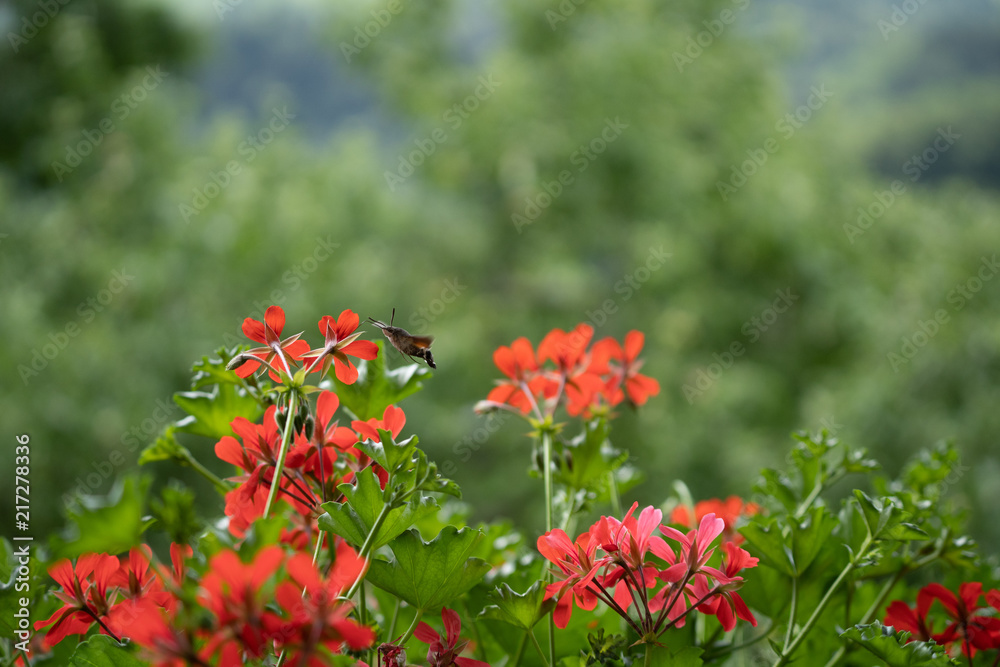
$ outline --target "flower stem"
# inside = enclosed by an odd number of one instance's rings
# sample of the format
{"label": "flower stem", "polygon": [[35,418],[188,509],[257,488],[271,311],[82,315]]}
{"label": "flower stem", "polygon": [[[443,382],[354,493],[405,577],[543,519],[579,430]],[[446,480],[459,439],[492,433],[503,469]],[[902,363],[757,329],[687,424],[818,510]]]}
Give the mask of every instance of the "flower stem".
{"label": "flower stem", "polygon": [[216,487],[223,494],[227,493],[231,490],[231,486],[213,473],[193,457],[190,453],[185,450],[183,458],[179,463],[189,466],[204,477]]}
{"label": "flower stem", "polygon": [[653,643],[647,643],[643,663],[644,667],[649,667],[652,663],[652,655]]}
{"label": "flower stem", "polygon": [[393,614],[390,623],[388,631],[388,637],[394,636],[397,622],[401,605],[401,600],[397,598]]}
{"label": "flower stem", "polygon": [[317,542],[314,551],[312,559],[312,564],[315,565],[317,561],[319,553],[320,553],[325,536],[325,530],[318,530],[317,537]]}
{"label": "flower stem", "polygon": [[790,609],[789,618],[783,648],[786,649],[791,642],[794,629],[797,611],[798,593],[798,576],[792,576],[792,585]]}
{"label": "flower stem", "polygon": [[359,592],[359,601],[358,608],[360,625],[367,625],[368,621],[367,605],[366,600],[366,593],[364,584],[363,580]]}
{"label": "flower stem", "polygon": [[286,416],[285,425],[278,457],[272,479],[272,483],[269,492],[263,513],[263,518],[267,518],[281,483],[284,463],[290,443],[292,432],[294,429],[294,416],[297,409],[297,392],[291,391],[289,397],[289,402]]}
{"label": "flower stem", "polygon": [[799,505],[793,515],[795,519],[802,519],[809,508],[823,490],[827,489],[841,479],[847,473],[841,469],[834,472],[825,480],[821,480],[817,482],[808,496]]}
{"label": "flower stem", "polygon": [[622,513],[621,500],[616,477],[615,470],[608,471],[610,501],[613,513],[615,517],[621,516]]}
{"label": "flower stem", "polygon": [[423,614],[423,610],[418,608],[416,611],[413,621],[399,641],[395,642],[399,646],[405,645],[415,631]]}
{"label": "flower stem", "polygon": [[[856,624],[862,625],[869,623],[874,616],[882,607],[894,588],[904,576],[938,559],[948,541],[950,533],[946,531],[944,537],[933,552],[913,563],[905,564],[895,574],[883,587],[875,600]],[[833,667],[848,652],[848,645],[844,643],[826,664],[826,667]],[[1000,653],[997,660],[1000,661]]]}
{"label": "flower stem", "polygon": [[529,629],[528,633],[543,663],[544,667],[549,667],[550,664],[548,660],[546,660],[543,650],[533,633]]}
{"label": "flower stem", "polygon": [[718,650],[705,653],[703,658],[707,664],[709,662],[719,661],[719,659],[757,643],[769,637],[773,628],[773,621],[771,621],[764,630],[760,632],[754,637],[748,640],[738,643],[730,644]]}
{"label": "flower stem", "polygon": [[[545,508],[546,532],[552,531],[552,509],[553,497],[551,468],[552,464],[552,451],[551,434],[546,430],[542,433],[543,455],[543,475],[545,494]],[[548,638],[549,658],[549,664],[555,665],[555,633],[554,616],[549,614],[549,634]],[[547,580],[551,578],[547,576]]]}
{"label": "flower stem", "polygon": [[[484,642],[482,640],[477,623],[473,622],[471,625],[470,630],[475,641],[475,653],[481,661],[488,663]],[[463,597],[461,602],[465,613],[471,618],[473,618],[467,602]]]}
{"label": "flower stem", "polygon": [[793,654],[815,624],[831,600],[834,593],[851,572],[856,568],[858,563],[865,557],[873,539],[870,533],[864,540],[855,557],[847,564],[827,591],[811,615],[792,642],[786,645],[772,667],[781,667],[789,662]]}
{"label": "flower stem", "polygon": [[84,606],[81,610],[88,614],[91,618],[99,624],[102,629],[118,643],[122,645],[122,639],[119,637],[109,628],[95,611],[88,606]]}
{"label": "flower stem", "polygon": [[527,642],[528,635],[532,633],[532,629],[526,630],[519,643],[516,651],[512,659],[512,667],[518,667]]}
{"label": "flower stem", "polygon": [[[362,558],[367,558],[370,552],[376,536],[390,511],[390,504],[384,504],[372,528],[366,538],[358,554]],[[364,573],[361,573],[344,596],[349,599],[353,597],[364,580]]]}

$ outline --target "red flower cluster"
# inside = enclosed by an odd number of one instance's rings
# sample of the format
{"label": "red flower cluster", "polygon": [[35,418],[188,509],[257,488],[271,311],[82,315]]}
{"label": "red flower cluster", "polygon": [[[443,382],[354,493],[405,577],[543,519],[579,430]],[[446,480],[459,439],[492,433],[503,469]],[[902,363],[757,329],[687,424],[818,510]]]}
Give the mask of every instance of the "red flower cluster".
{"label": "red flower cluster", "polygon": [[[371,647],[375,637],[373,630],[347,618],[353,606],[341,596],[367,568],[367,561],[358,557],[347,544],[340,542],[332,569],[324,578],[304,553],[288,558],[278,545],[259,550],[252,563],[244,564],[236,553],[225,549],[211,558],[197,595],[197,609],[184,609],[185,559],[193,553],[190,547],[172,546],[173,572],[151,567],[149,548],[133,549],[127,561],[108,554],[86,554],[74,564],[67,560],[56,562],[48,572],[64,589],[57,595],[66,603],[51,618],[35,623],[36,630],[48,627],[43,644],[51,648],[69,634],[85,635],[96,622],[102,633],[134,641],[157,667],[179,667],[192,664],[238,667],[273,650],[286,652],[286,665],[298,667],[326,665],[321,656],[337,654],[346,646],[356,650]],[[184,622],[203,610],[209,613],[208,621]],[[289,579],[274,583],[286,569]]]}
{"label": "red flower cluster", "polygon": [[[979,606],[979,599],[984,596],[981,582],[967,582],[960,585],[958,595],[937,583],[931,583],[918,592],[916,606],[912,608],[899,599],[893,602],[887,607],[884,624],[900,630],[912,632],[911,640],[933,641],[946,647],[953,655],[959,651],[970,658],[981,650],[1000,649],[1000,618],[981,613],[1000,612],[1000,590],[994,589],[985,593],[986,606]],[[936,620],[929,615],[935,600],[941,603],[948,623],[944,630],[935,633],[933,627]]]}
{"label": "red flower cluster", "polygon": [[[538,538],[537,546],[542,555],[557,566],[556,581],[547,587],[546,599],[556,597],[557,603],[554,613],[556,625],[564,629],[569,622],[574,604],[585,610],[593,610],[599,599],[621,615],[645,641],[652,641],[668,627],[684,625],[686,616],[694,610],[716,616],[726,631],[734,629],[737,617],[756,625],[756,620],[736,591],[742,586],[741,570],[757,565],[758,560],[732,542],[723,542],[720,568],[708,564],[715,552],[711,545],[724,529],[724,521],[713,514],[705,515],[698,528],[685,534],[661,523],[663,513],[650,505],[635,518],[636,502],[621,521],[611,517],[602,517],[573,543],[561,529],[551,531]],[[652,534],[657,530],[679,546],[675,551],[662,537]],[[635,603],[639,620],[631,617],[627,611]]]}
{"label": "red flower cluster", "polygon": [[708,514],[713,514],[724,521],[723,540],[734,542],[738,545],[743,543],[743,538],[736,530],[737,525],[742,518],[753,516],[760,512],[760,507],[756,503],[743,501],[740,497],[733,495],[723,501],[716,498],[697,502],[693,508],[686,505],[679,505],[675,507],[670,516],[670,522],[693,528]]}
{"label": "red flower cluster", "polygon": [[443,638],[426,623],[420,622],[413,635],[420,641],[429,644],[427,656],[427,662],[430,667],[490,667],[488,663],[469,658],[459,657],[468,645],[468,641],[460,641],[461,623],[459,615],[451,609],[442,608],[442,620],[447,637]]}
{"label": "red flower cluster", "polygon": [[506,376],[477,407],[479,411],[501,407],[514,408],[526,414],[533,411],[536,417],[551,414],[560,402],[565,401],[567,412],[571,415],[585,414],[615,406],[627,399],[631,405],[641,405],[660,391],[658,381],[638,373],[643,362],[637,359],[644,342],[644,334],[633,330],[626,335],[624,347],[612,338],[604,338],[589,348],[594,328],[582,322],[570,333],[555,328],[542,339],[536,354],[527,338],[517,338],[510,347],[502,346],[495,351],[494,360],[499,370]]}
{"label": "red flower cluster", "polygon": [[[108,554],[87,554],[79,557],[74,565],[68,558],[57,561],[48,570],[50,575],[63,589],[55,594],[64,604],[50,618],[33,624],[36,630],[48,627],[44,642],[45,647],[51,648],[68,635],[82,635],[88,632],[94,624],[98,625],[101,633],[120,638],[124,628],[131,628],[140,616],[139,611],[149,604],[169,610],[174,604],[173,596],[165,589],[163,582],[171,578],[161,572],[159,578],[150,565],[151,553],[148,547],[143,546],[131,549],[127,560]],[[191,548],[175,544],[170,547],[175,569],[182,568],[184,558],[191,554]]]}
{"label": "red flower cluster", "polygon": [[335,364],[336,377],[346,384],[353,384],[359,375],[349,356],[370,360],[377,356],[378,348],[372,341],[358,340],[362,332],[356,332],[360,319],[358,315],[350,310],[344,310],[335,321],[332,316],[323,316],[317,325],[324,338],[324,346],[310,351],[308,343],[300,339],[301,333],[282,339],[280,337],[285,324],[284,310],[278,306],[271,306],[266,310],[264,323],[247,317],[242,326],[243,333],[250,339],[263,344],[244,353],[250,357],[234,370],[239,377],[248,377],[264,365],[268,370],[269,377],[276,382],[282,382],[281,373],[290,376],[297,362],[308,363],[308,372],[319,371],[325,376],[331,365]]}
{"label": "red flower cluster", "polygon": [[[320,503],[342,499],[336,485],[353,480],[355,474],[373,462],[354,445],[366,439],[378,440],[378,428],[389,430],[397,436],[405,423],[405,414],[397,406],[387,406],[382,420],[353,421],[351,428],[341,426],[334,416],[340,401],[334,392],[324,391],[318,397],[315,422],[310,438],[302,431],[296,432],[282,469],[278,498],[290,503],[294,510],[291,515],[295,524],[292,531],[286,535],[287,541],[308,538],[315,534],[315,521],[321,513]],[[261,424],[254,424],[243,418],[236,418],[230,425],[237,437],[225,436],[216,443],[215,450],[217,456],[241,469],[243,474],[229,479],[238,482],[238,486],[227,493],[225,513],[229,519],[229,530],[238,537],[243,537],[248,527],[262,515],[275,472],[282,435],[275,418],[277,408],[273,406],[266,411]],[[384,478],[384,472],[375,465],[377,475]]]}

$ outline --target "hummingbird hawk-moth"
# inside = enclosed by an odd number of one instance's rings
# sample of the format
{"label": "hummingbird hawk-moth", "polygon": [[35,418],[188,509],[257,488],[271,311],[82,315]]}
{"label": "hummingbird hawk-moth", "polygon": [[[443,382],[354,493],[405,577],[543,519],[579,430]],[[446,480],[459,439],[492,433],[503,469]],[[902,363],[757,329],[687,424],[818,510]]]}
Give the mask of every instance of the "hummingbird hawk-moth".
{"label": "hummingbird hawk-moth", "polygon": [[381,329],[388,340],[399,352],[411,358],[416,357],[424,359],[430,368],[437,368],[430,349],[433,340],[433,336],[416,336],[399,327],[392,326],[394,319],[395,309],[393,309],[389,325],[372,318],[368,318],[373,324]]}

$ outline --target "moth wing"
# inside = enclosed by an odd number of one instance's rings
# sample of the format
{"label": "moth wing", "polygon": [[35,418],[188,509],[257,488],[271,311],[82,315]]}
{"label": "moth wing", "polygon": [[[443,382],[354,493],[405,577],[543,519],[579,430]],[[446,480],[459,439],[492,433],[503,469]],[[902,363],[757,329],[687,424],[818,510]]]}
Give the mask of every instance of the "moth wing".
{"label": "moth wing", "polygon": [[434,339],[433,336],[412,336],[412,341],[415,346],[419,348],[426,349],[430,347]]}

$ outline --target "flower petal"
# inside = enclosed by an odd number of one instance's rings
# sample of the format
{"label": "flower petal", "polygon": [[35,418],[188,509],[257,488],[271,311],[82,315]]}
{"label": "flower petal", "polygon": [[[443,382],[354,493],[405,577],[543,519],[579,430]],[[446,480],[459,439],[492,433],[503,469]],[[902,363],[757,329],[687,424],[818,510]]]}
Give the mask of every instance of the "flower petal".
{"label": "flower petal", "polygon": [[271,305],[265,312],[265,323],[276,335],[280,336],[282,330],[285,324],[285,314],[282,308],[276,305]]}
{"label": "flower petal", "polygon": [[344,353],[361,359],[372,360],[377,357],[379,349],[375,343],[367,340],[356,340],[340,350]]}
{"label": "flower petal", "polygon": [[345,384],[349,385],[355,383],[358,377],[358,373],[357,369],[349,359],[340,352],[334,352],[335,368],[335,372],[338,379]]}
{"label": "flower petal", "polygon": [[624,347],[624,352],[627,363],[635,360],[639,354],[644,344],[644,334],[638,330],[633,330],[626,335]]}

